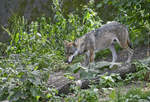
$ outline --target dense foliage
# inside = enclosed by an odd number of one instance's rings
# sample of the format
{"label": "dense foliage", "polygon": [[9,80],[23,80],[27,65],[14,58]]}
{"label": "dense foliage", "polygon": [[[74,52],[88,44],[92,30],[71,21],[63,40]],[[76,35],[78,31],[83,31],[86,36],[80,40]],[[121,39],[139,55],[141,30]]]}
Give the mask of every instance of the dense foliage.
{"label": "dense foliage", "polygon": [[[72,41],[90,31],[95,29],[99,27],[104,23],[98,15],[97,10],[106,6],[112,6],[116,10],[113,19],[127,25],[131,34],[131,37],[135,45],[141,43],[149,44],[149,40],[150,21],[149,17],[150,1],[148,0],[104,0],[95,4],[96,3],[92,0],[86,5],[82,6],[81,9],[74,12],[69,13],[67,16],[63,14],[63,9],[60,7],[59,0],[53,0],[52,10],[55,14],[53,18],[40,17],[35,21],[30,22],[23,17],[19,17],[15,15],[9,20],[9,28],[2,28],[11,36],[11,40],[8,46],[2,47],[4,48],[0,53],[5,53],[5,56],[2,56],[0,63],[0,100],[8,100],[11,102],[21,102],[19,101],[28,102],[37,102],[44,101],[55,102],[64,100],[67,102],[99,102],[99,95],[98,88],[111,87],[115,87],[119,85],[116,81],[127,82],[135,79],[142,80],[144,78],[140,76],[144,74],[150,69],[145,65],[137,62],[136,64],[139,71],[136,73],[127,75],[127,77],[124,81],[117,75],[112,75],[108,76],[106,75],[99,77],[102,82],[97,85],[93,86],[87,90],[82,90],[78,87],[72,86],[71,90],[75,90],[74,94],[62,97],[57,95],[58,91],[54,89],[47,86],[47,81],[49,77],[49,73],[52,71],[64,70],[68,68],[75,67],[77,66],[73,65],[70,66],[64,63],[64,48],[63,41],[66,40]],[[127,101],[129,102],[133,102],[132,100],[140,99],[148,99],[149,92],[146,92],[144,95],[140,94],[142,90],[134,90],[123,96],[119,100],[124,100],[121,102],[126,102],[127,99],[132,101]],[[116,101],[118,97],[116,92],[112,92],[110,96],[114,101],[110,102],[120,102]],[[139,93],[136,97],[136,92]],[[76,13],[80,11],[80,14]],[[0,46],[4,46],[2,43]],[[90,76],[89,74],[85,73],[86,74]]]}
{"label": "dense foliage", "polygon": [[57,98],[54,93],[57,93],[46,86],[47,79],[49,78],[49,72],[52,71],[67,67],[64,62],[64,58],[63,41],[67,39],[73,40],[78,37],[100,26],[101,24],[100,18],[96,16],[96,13],[91,9],[86,7],[82,9],[84,10],[83,18],[81,18],[76,14],[69,14],[67,19],[63,17],[60,7],[58,2],[54,0],[52,6],[56,15],[52,18],[48,18],[42,17],[37,19],[37,21],[28,22],[24,17],[20,17],[14,16],[10,21],[11,24],[9,28],[2,28],[8,32],[11,37],[11,41],[10,44],[6,50],[7,54],[7,57],[1,60],[0,65],[1,65],[0,82],[1,82],[0,87],[0,100],[7,99],[14,102],[21,101],[31,102],[45,99],[53,101]]}
{"label": "dense foliage", "polygon": [[[119,21],[124,24],[126,24],[130,32],[131,38],[134,44],[135,45],[143,43],[148,44],[149,42],[149,32],[150,24],[149,26],[150,20],[149,18],[150,14],[149,12],[150,8],[150,1],[148,0],[103,0],[101,1],[97,1],[94,7],[96,8],[96,11],[100,11],[100,14],[99,14],[103,19],[105,21],[112,20],[116,19],[115,20]],[[103,13],[104,10],[107,13]],[[102,7],[102,11],[101,9]]]}

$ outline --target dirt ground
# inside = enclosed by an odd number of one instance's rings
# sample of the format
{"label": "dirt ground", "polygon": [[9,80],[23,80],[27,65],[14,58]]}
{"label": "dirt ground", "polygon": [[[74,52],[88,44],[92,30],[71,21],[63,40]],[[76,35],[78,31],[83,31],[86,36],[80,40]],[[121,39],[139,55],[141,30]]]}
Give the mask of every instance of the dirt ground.
{"label": "dirt ground", "polygon": [[[137,60],[142,59],[148,57],[147,52],[149,51],[150,54],[150,49],[148,49],[148,46],[138,46],[140,47],[135,47],[134,49],[134,53],[132,59],[133,60]],[[127,60],[128,56],[127,52],[128,53],[126,50],[119,50],[117,53],[117,62],[125,62]],[[105,57],[107,58],[99,58],[95,61],[103,61],[101,60],[108,61],[112,61],[112,55],[110,54]]]}

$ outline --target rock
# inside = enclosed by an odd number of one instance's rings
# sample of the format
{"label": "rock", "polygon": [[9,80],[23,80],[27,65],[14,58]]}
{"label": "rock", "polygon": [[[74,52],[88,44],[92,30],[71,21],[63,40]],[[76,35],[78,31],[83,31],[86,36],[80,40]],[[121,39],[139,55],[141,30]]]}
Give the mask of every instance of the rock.
{"label": "rock", "polygon": [[[57,73],[50,74],[49,80],[48,81],[48,85],[49,87],[53,87],[57,89],[58,91],[59,89],[59,93],[67,93],[71,90],[68,90],[68,88],[73,81],[74,80],[69,80],[66,76],[65,78],[65,73],[61,72],[55,72]],[[79,74],[73,74],[69,76],[73,76],[76,80],[79,79]]]}

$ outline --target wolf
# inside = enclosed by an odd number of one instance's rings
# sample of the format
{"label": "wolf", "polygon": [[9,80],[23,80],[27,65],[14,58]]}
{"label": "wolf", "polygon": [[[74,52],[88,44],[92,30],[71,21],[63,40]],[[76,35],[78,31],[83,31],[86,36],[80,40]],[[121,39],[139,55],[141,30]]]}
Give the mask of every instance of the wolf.
{"label": "wolf", "polygon": [[[85,55],[84,65],[88,66],[90,62],[94,62],[95,53],[102,50],[109,49],[112,53],[112,63],[115,63],[117,59],[117,54],[114,46],[117,42],[119,44],[121,48],[126,49],[128,53],[128,58],[126,62],[128,63],[130,62],[133,55],[133,49],[131,45],[132,45],[130,41],[129,36],[128,30],[126,26],[116,21],[112,21],[110,22],[105,24],[99,28],[90,32],[89,32],[81,37],[77,39],[73,42],[64,41],[64,45],[65,53],[67,57],[67,63],[71,63],[75,56],[82,54],[86,54]],[[111,67],[114,65],[110,66]]]}

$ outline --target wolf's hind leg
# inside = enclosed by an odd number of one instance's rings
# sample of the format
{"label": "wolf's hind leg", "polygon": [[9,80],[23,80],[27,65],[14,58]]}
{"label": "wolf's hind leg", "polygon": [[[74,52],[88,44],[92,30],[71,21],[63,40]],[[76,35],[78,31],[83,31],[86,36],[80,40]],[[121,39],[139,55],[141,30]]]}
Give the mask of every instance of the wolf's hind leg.
{"label": "wolf's hind leg", "polygon": [[95,54],[93,49],[91,49],[90,52],[90,62],[94,62]]}
{"label": "wolf's hind leg", "polygon": [[113,64],[117,59],[117,54],[113,43],[109,48],[112,53],[112,58],[113,56],[112,61]]}
{"label": "wolf's hind leg", "polygon": [[127,49],[128,53],[128,58],[126,62],[126,63],[130,63],[131,61],[131,59],[133,55],[133,48],[132,50],[129,46]]}

